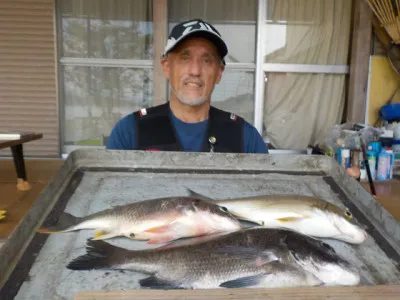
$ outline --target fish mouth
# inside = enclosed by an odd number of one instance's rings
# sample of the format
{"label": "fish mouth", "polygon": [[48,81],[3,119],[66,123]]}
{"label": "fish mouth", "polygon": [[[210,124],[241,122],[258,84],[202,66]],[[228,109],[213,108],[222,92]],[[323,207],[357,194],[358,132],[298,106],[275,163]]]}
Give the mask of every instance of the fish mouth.
{"label": "fish mouth", "polygon": [[340,230],[339,231],[343,234],[341,235],[336,237],[336,238],[352,244],[360,244],[364,242],[367,238],[367,236],[368,236],[366,231],[362,229],[359,229],[351,234],[347,233],[349,232],[344,232]]}
{"label": "fish mouth", "polygon": [[360,283],[361,279],[359,272],[357,268],[353,266],[348,263],[345,264],[347,265],[342,265],[342,267],[345,271],[342,278],[341,279],[341,284],[345,285],[350,286],[358,285]]}
{"label": "fish mouth", "polygon": [[333,219],[333,223],[339,233],[335,236],[331,237],[353,244],[359,244],[364,242],[368,236],[366,230],[365,230],[359,226],[346,221],[344,222],[340,219]]}
{"label": "fish mouth", "polygon": [[313,264],[314,271],[312,273],[323,282],[324,282],[324,286],[340,285],[347,286],[354,286],[359,284],[361,280],[360,274],[358,269],[349,262],[341,257],[337,257],[331,262],[321,265]]}

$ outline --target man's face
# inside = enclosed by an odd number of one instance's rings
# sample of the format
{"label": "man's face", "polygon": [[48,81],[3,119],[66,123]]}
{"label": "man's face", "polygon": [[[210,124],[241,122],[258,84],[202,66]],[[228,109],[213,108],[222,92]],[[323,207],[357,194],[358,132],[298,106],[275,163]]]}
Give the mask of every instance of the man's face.
{"label": "man's face", "polygon": [[221,78],[224,67],[221,63],[221,59],[214,44],[206,39],[200,38],[188,38],[183,41],[172,51],[167,55],[169,56],[161,61],[165,76],[169,79],[172,91],[172,96],[174,96],[184,103],[193,106],[200,105],[209,100],[215,85],[219,83]]}

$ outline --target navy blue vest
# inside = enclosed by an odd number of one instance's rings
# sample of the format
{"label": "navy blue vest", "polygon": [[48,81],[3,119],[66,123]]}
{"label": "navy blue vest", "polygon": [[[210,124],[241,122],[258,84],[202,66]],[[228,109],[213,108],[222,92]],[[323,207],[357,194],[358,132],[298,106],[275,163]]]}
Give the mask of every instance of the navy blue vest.
{"label": "navy blue vest", "polygon": [[[136,122],[136,145],[139,150],[179,151],[183,151],[183,148],[172,122],[170,113],[169,102],[160,105],[137,111],[134,114],[134,122]],[[202,144],[202,152],[209,152],[212,147],[214,152],[237,153],[244,153],[243,136],[244,119],[236,115],[221,110],[211,106],[209,111],[209,115],[207,133]],[[216,140],[214,144],[210,143],[209,138]]]}

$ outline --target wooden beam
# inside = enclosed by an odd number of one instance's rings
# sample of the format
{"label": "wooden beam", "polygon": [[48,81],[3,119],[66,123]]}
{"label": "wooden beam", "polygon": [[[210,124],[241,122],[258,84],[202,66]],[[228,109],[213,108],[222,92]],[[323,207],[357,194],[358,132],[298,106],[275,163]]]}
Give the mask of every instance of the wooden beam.
{"label": "wooden beam", "polygon": [[370,300],[382,298],[386,300],[393,300],[398,299],[400,291],[400,285],[378,285],[374,286],[358,286],[352,287],[338,286],[316,287],[280,288],[245,288],[223,289],[174,290],[134,290],[112,291],[83,291],[75,294],[74,300],[94,300],[117,299],[121,300],[136,299],[156,300],[183,299],[197,300],[204,299],[231,300],[240,300],[245,299],[262,300],[267,299],[271,300],[286,299],[307,300],[328,299]]}
{"label": "wooden beam", "polygon": [[383,48],[386,52],[386,54],[394,68],[395,68],[397,73],[400,73],[400,46],[394,43],[392,39],[381,24],[375,15],[374,15],[372,20],[373,28],[373,29],[378,41],[380,42]]}
{"label": "wooden beam", "polygon": [[391,38],[390,37],[383,26],[381,26],[381,24],[378,19],[374,14],[372,17],[372,22],[374,33],[376,36],[376,37],[382,45],[385,50],[387,51],[391,48],[392,42]]}
{"label": "wooden beam", "polygon": [[347,122],[359,122],[363,123],[365,121],[365,117],[367,94],[369,64],[369,60],[371,53],[372,27],[372,12],[366,0],[354,0],[353,31],[352,35],[351,48],[350,73],[348,93],[347,112]]}
{"label": "wooden beam", "polygon": [[154,62],[153,77],[153,105],[156,105],[164,103],[167,101],[167,81],[164,76],[162,70],[161,66],[160,61],[167,38],[168,33],[167,29],[168,27],[167,0],[153,0],[153,24],[154,28],[153,47]]}

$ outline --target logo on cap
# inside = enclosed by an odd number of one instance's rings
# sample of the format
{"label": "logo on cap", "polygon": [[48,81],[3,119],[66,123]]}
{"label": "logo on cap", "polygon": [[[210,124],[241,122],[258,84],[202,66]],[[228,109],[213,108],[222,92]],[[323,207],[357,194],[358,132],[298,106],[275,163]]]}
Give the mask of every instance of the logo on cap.
{"label": "logo on cap", "polygon": [[[188,34],[195,29],[203,30],[204,31],[210,31],[210,32],[219,36],[221,35],[216,31],[215,30],[214,31],[210,25],[200,21],[194,20],[196,21],[190,21],[181,25],[187,28],[182,32],[183,37],[184,36]],[[197,28],[195,28],[194,24],[195,25],[198,25]]]}
{"label": "logo on cap", "polygon": [[177,24],[172,30],[167,41],[166,46],[164,52],[164,56],[170,51],[182,40],[190,35],[196,34],[197,35],[208,39],[215,44],[222,58],[227,54],[227,47],[221,36],[217,30],[210,24],[199,19],[195,19]]}

